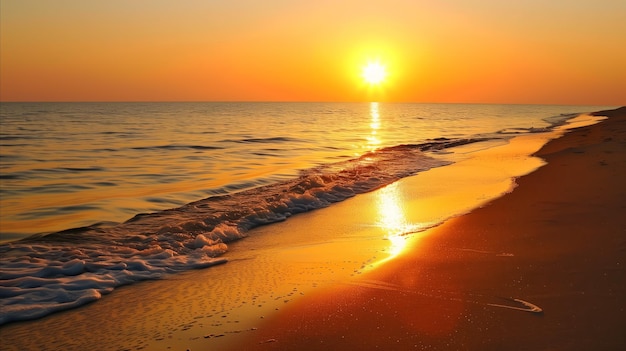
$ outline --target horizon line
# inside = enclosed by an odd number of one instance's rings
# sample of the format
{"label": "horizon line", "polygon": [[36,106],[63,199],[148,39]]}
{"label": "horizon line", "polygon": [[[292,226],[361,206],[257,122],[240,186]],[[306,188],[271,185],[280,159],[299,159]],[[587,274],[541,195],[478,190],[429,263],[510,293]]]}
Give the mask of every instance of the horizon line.
{"label": "horizon line", "polygon": [[618,104],[576,103],[577,104],[567,103],[545,103],[531,102],[527,103],[523,102],[433,102],[425,101],[421,102],[411,101],[338,101],[339,100],[329,101],[285,100],[284,101],[278,100],[0,100],[0,104],[7,103],[365,103],[400,104],[444,104],[487,105],[532,105],[555,106],[588,106],[619,107],[623,105]]}

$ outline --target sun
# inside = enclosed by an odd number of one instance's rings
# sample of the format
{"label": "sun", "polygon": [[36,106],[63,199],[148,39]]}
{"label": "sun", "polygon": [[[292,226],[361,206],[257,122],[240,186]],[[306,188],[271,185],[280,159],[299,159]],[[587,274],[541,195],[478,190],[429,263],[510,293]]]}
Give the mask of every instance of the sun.
{"label": "sun", "polygon": [[385,66],[378,62],[370,62],[363,68],[362,75],[366,82],[371,85],[377,85],[382,83],[385,79],[387,75],[386,68]]}

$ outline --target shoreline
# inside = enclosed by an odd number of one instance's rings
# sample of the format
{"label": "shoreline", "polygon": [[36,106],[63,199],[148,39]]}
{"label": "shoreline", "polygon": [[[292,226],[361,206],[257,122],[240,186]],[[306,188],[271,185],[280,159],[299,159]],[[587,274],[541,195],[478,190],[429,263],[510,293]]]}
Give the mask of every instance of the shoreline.
{"label": "shoreline", "polygon": [[[18,349],[38,347],[73,349],[93,348],[93,340],[98,339],[102,349],[142,349],[146,350],[222,348],[252,342],[246,347],[299,348],[304,345],[294,344],[284,345],[290,333],[286,327],[283,334],[265,337],[281,320],[287,321],[290,314],[302,312],[302,304],[321,299],[328,294],[357,293],[372,290],[388,294],[412,295],[418,299],[461,300],[478,306],[505,305],[511,302],[473,291],[467,296],[453,289],[441,294],[442,289],[434,285],[424,290],[406,289],[378,278],[383,273],[395,274],[393,267],[412,255],[422,255],[422,241],[437,241],[438,227],[416,235],[404,236],[400,241],[398,250],[403,252],[392,260],[386,258],[397,255],[392,240],[381,240],[385,235],[385,228],[380,228],[376,221],[380,211],[371,205],[385,198],[385,191],[379,190],[336,204],[332,207],[292,217],[289,221],[258,228],[246,240],[236,243],[241,254],[231,257],[228,265],[172,276],[160,281],[143,282],[119,289],[96,303],[33,321],[21,322],[0,327],[0,342]],[[433,184],[443,174],[451,175],[443,169],[435,169],[393,187],[390,201],[404,207],[408,221],[423,221],[429,210],[441,203],[453,204],[464,214],[464,204],[458,196],[433,200],[424,204],[415,203],[413,198],[425,196],[424,190],[415,185],[425,182]],[[482,165],[507,161],[509,169],[519,163],[527,165],[517,170],[522,176],[524,167],[537,168],[541,160],[534,157],[503,160],[496,149],[488,158],[475,162]],[[482,185],[463,197],[470,205],[485,191],[500,194],[510,190],[512,181],[507,178],[507,182]],[[274,232],[308,235],[305,241],[295,241],[277,249],[268,241]],[[450,256],[488,256],[488,250],[471,245],[462,245],[437,260]],[[474,170],[471,162],[460,162],[457,169],[458,177],[446,178],[452,182],[462,182],[459,188],[466,188],[473,182],[463,173]],[[542,141],[531,137],[510,147],[541,147]],[[502,251],[494,255],[504,260],[514,252]],[[351,260],[344,259],[342,255],[349,249]],[[333,240],[337,233],[343,234],[342,240]],[[266,344],[254,344],[268,340],[276,340]],[[518,297],[533,304],[537,301]],[[241,268],[242,273],[230,276]],[[455,222],[465,214],[448,222]],[[298,338],[300,330],[292,335]],[[353,205],[360,209],[356,214]]]}
{"label": "shoreline", "polygon": [[[455,218],[411,240],[411,248],[395,259],[361,277],[358,281],[338,286],[300,300],[278,314],[247,339],[233,345],[233,349],[271,350],[290,349],[304,350],[349,348],[367,350],[381,349],[554,350],[620,349],[626,346],[626,335],[622,332],[626,322],[626,224],[623,215],[626,204],[626,190],[621,181],[626,178],[626,164],[623,157],[626,150],[626,107],[615,110],[592,113],[610,118],[593,126],[575,129],[545,145],[536,155],[546,160],[547,164],[536,171],[519,179],[515,190],[466,215]],[[541,313],[529,313],[529,307],[520,300],[542,308]]]}

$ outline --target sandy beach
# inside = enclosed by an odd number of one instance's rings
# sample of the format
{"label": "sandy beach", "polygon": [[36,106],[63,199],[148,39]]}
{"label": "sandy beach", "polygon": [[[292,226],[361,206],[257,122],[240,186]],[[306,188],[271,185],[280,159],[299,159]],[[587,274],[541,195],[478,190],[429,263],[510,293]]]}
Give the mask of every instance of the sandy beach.
{"label": "sandy beach", "polygon": [[[95,303],[36,320],[11,324],[0,327],[0,343],[2,350],[198,350],[231,349],[286,350],[357,349],[363,350],[448,349],[485,350],[612,350],[624,348],[626,341],[622,331],[626,325],[626,223],[622,214],[626,205],[626,190],[621,181],[625,176],[626,108],[597,114],[611,118],[598,124],[574,130],[540,148],[545,141],[539,134],[513,139],[511,143],[479,152],[479,157],[429,171],[323,209],[295,216],[286,221],[254,229],[246,239],[232,244],[227,264],[122,287]],[[404,228],[408,234],[395,239],[385,236],[390,229],[380,225],[380,214],[391,206],[409,223],[436,223],[441,207],[465,214],[479,201],[485,206],[425,231],[420,228]],[[428,190],[438,193],[436,186],[464,189],[443,197],[432,197]],[[511,176],[520,177],[513,192],[492,200],[512,188]],[[536,157],[518,157],[539,150]],[[530,175],[524,174],[546,163]]]}
{"label": "sandy beach", "polygon": [[626,50],[626,1],[364,1],[78,1],[0,1],[0,351],[397,350],[626,350],[626,102],[624,98]]}
{"label": "sandy beach", "polygon": [[622,179],[626,179],[626,108],[596,113],[611,118],[594,126],[578,129],[547,144],[537,153],[549,163],[535,172],[518,180],[518,187],[512,192],[467,215],[456,218],[412,240],[409,248],[398,257],[351,282],[302,299],[283,310],[243,342],[235,345],[234,349],[283,350],[309,350],[332,349],[387,350],[617,350],[626,347],[626,230],[626,189]]}

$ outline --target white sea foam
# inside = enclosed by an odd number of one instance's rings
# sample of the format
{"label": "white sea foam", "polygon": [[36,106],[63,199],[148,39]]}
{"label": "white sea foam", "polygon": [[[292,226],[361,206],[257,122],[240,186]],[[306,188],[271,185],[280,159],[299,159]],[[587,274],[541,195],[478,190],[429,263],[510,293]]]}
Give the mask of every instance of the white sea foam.
{"label": "white sea foam", "polygon": [[0,292],[2,312],[0,316],[0,324],[20,320],[38,318],[56,311],[72,308],[97,300],[103,295],[111,292],[116,287],[143,280],[160,278],[163,274],[193,268],[202,268],[225,262],[225,259],[217,259],[212,257],[225,252],[225,244],[208,241],[201,247],[186,254],[180,253],[151,244],[142,249],[120,246],[115,243],[95,243],[88,245],[58,242],[33,243],[29,241],[22,241],[3,246],[1,252]]}

